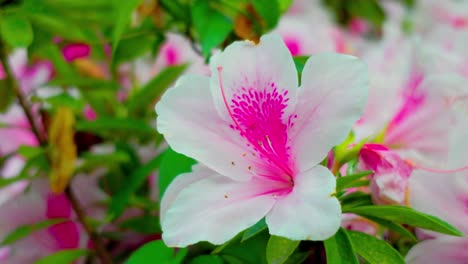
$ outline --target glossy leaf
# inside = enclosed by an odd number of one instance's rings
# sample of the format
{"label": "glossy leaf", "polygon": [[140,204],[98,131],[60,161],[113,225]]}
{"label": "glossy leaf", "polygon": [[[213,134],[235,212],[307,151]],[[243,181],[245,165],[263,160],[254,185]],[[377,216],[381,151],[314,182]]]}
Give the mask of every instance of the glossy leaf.
{"label": "glossy leaf", "polygon": [[266,252],[267,260],[268,264],[281,264],[285,263],[298,246],[301,241],[296,241],[290,240],[286,238],[277,236],[271,236],[268,242]]}
{"label": "glossy leaf", "polygon": [[405,224],[450,235],[461,236],[464,234],[451,225],[444,221],[438,218],[415,210],[408,207],[400,206],[362,206],[360,207],[355,207],[347,209],[343,208],[343,212],[357,214],[365,217],[367,216],[381,218],[396,223]]}
{"label": "glossy leaf", "polygon": [[368,235],[364,233],[352,231],[347,231],[348,234],[354,248],[358,254],[370,264],[404,264],[405,262],[402,256],[391,246],[388,243],[373,236]]}
{"label": "glossy leaf", "polygon": [[266,229],[267,227],[266,223],[265,218],[262,218],[261,220],[256,223],[256,224],[249,228],[243,233],[242,238],[242,242],[258,234],[262,231]]}
{"label": "glossy leaf", "polygon": [[326,250],[327,263],[340,264],[357,264],[359,263],[355,253],[353,246],[349,237],[346,231],[341,227],[336,234],[332,237],[324,241],[325,250]]}
{"label": "glossy leaf", "polygon": [[232,21],[217,10],[211,7],[208,0],[194,0],[192,7],[192,17],[195,28],[198,35],[202,50],[203,55],[207,58],[210,54],[211,50],[221,44],[226,38],[233,28],[233,24]]}
{"label": "glossy leaf", "polygon": [[274,28],[277,24],[279,19],[279,5],[278,0],[253,0],[251,2],[254,7],[256,11],[261,17],[265,23],[265,28],[268,29]]}

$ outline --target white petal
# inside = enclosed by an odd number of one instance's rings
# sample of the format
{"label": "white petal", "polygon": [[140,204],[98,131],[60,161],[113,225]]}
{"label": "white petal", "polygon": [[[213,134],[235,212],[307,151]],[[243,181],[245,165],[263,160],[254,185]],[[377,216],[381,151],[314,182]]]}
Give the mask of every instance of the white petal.
{"label": "white petal", "polygon": [[157,122],[158,131],[163,134],[170,146],[176,151],[190,157],[195,159],[221,174],[227,176],[237,179],[246,179],[250,178],[250,172],[248,168],[252,163],[249,161],[250,155],[246,156],[245,154],[248,150],[243,140],[238,133],[230,128],[228,123],[219,117],[214,106],[212,98],[209,90],[209,81],[207,77],[191,75],[185,75],[179,79],[175,86],[167,91],[156,106],[156,111],[158,115]]}
{"label": "white petal", "polygon": [[366,103],[368,83],[368,79],[366,66],[356,58],[348,55],[330,54],[318,54],[309,58],[302,73],[302,81],[298,96],[298,102],[295,112],[298,116],[291,130],[292,151],[300,171],[304,171],[319,163],[327,154],[331,148],[345,139],[354,123],[361,115]]}
{"label": "white petal", "polygon": [[[235,181],[212,172],[205,178],[195,174],[185,175],[183,181],[189,185],[184,188],[177,194],[171,193],[179,190],[178,186],[168,188],[165,195],[166,203],[161,213],[161,224],[163,232],[163,241],[170,246],[183,247],[201,241],[206,241],[216,244],[221,244],[232,238],[238,233],[254,224],[267,214],[275,202],[275,198],[271,195],[260,195],[265,191],[263,183],[254,179],[244,182]],[[189,179],[189,177],[200,178],[202,179]],[[180,186],[180,182],[174,182]]]}
{"label": "white petal", "polygon": [[405,259],[407,264],[436,264],[440,263],[449,264],[464,264],[468,263],[468,237],[443,237],[445,238],[440,238],[423,241],[414,246],[408,253]]}
{"label": "white petal", "polygon": [[[248,41],[237,41],[227,47],[223,52],[219,53],[212,57],[210,65],[212,74],[211,81],[211,89],[216,108],[224,120],[231,122],[232,119],[226,107],[226,103],[230,104],[235,94],[242,93],[242,86],[247,89],[252,88],[257,91],[272,91],[271,83],[280,91],[288,91],[287,97],[289,98],[283,117],[286,122],[295,105],[298,82],[297,73],[291,54],[281,39],[278,35],[269,34],[262,37],[258,44]],[[220,85],[220,74],[218,67],[222,67],[221,74],[222,88]]]}
{"label": "white petal", "polygon": [[293,240],[324,240],[334,235],[340,226],[341,220],[341,211],[340,204],[336,197],[332,196],[335,191],[336,179],[328,169],[319,165],[306,172],[298,174],[294,181],[295,185],[292,192],[286,196],[278,200],[266,217],[266,221],[271,234],[286,237]]}
{"label": "white petal", "polygon": [[468,170],[454,173],[435,173],[419,170],[415,170],[411,176],[409,182],[409,190],[410,206],[419,211],[436,216],[444,220],[453,225],[463,232],[468,234],[468,217],[467,213],[468,197]]}

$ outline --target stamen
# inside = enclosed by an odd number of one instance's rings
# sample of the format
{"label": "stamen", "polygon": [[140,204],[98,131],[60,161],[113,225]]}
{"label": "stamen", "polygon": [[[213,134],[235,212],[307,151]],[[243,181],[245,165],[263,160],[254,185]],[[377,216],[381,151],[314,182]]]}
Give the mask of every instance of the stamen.
{"label": "stamen", "polygon": [[416,164],[411,161],[407,161],[410,165],[416,169],[418,169],[430,172],[439,173],[453,173],[468,170],[468,166],[466,166],[454,169],[439,169],[426,167],[418,164]]}
{"label": "stamen", "polygon": [[235,119],[231,110],[231,109],[228,104],[222,80],[222,66],[218,66],[217,68],[219,77],[219,85],[221,90],[222,98],[223,96],[223,101],[228,112],[231,118],[231,119],[235,124],[238,129],[240,129],[240,126]]}

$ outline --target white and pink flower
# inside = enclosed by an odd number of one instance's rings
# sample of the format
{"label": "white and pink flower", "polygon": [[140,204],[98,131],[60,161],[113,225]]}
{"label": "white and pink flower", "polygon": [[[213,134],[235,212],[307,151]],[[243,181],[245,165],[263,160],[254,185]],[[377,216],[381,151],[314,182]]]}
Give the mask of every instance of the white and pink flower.
{"label": "white and pink flower", "polygon": [[301,87],[298,88],[297,73],[290,53],[280,37],[266,34],[258,44],[246,41],[233,43],[211,59],[212,77],[189,75],[183,76],[174,87],[168,90],[156,107],[158,128],[174,150],[198,160],[200,164],[193,166],[193,172],[179,175],[166,191],[161,204],[161,221],[164,241],[171,246],[185,246],[202,240],[221,245],[241,231],[265,217],[270,233],[296,240],[323,240],[333,235],[340,226],[341,218],[340,204],[334,195],[336,179],[329,170],[319,164],[327,155],[330,149],[345,139],[352,125],[361,115],[367,95],[367,75],[365,65],[352,56],[333,54],[318,54],[311,57],[307,62],[302,73]]}

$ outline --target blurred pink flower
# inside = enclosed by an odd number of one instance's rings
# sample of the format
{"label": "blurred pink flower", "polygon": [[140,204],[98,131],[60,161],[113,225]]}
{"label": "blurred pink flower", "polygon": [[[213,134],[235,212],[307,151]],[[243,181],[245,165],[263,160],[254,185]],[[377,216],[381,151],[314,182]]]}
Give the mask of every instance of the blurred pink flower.
{"label": "blurred pink flower", "polygon": [[[416,170],[410,179],[409,185],[410,189],[410,205],[417,210],[436,216],[446,221],[454,226],[464,233],[465,237],[453,237],[425,230],[421,230],[418,235],[421,233],[423,238],[430,238],[413,247],[408,254],[406,258],[407,262],[411,264],[428,263],[447,263],[460,264],[468,262],[468,239],[465,235],[468,235],[468,169],[444,173],[437,173],[420,170]],[[449,167],[458,167],[466,163],[467,156],[465,147],[468,140],[466,136],[466,131],[468,131],[468,113],[459,113],[464,119],[460,126],[454,128],[451,132],[452,142],[450,146],[450,152]]]}
{"label": "blurred pink flower", "polygon": [[168,90],[156,107],[158,128],[174,150],[198,160],[200,164],[193,167],[193,172],[180,175],[174,180],[166,191],[161,204],[161,221],[164,241],[171,246],[184,246],[204,240],[217,244],[224,243],[239,232],[265,217],[271,234],[298,240],[323,240],[333,235],[340,226],[341,218],[340,205],[333,193],[335,189],[335,179],[329,170],[319,164],[327,155],[331,147],[345,139],[351,126],[359,117],[365,103],[367,91],[367,77],[365,65],[355,58],[347,55],[329,54],[316,54],[308,60],[302,73],[301,87],[298,89],[297,73],[290,52],[277,35],[264,35],[258,45],[248,41],[235,42],[211,59],[212,78],[193,75],[183,76],[172,89]]}
{"label": "blurred pink flower", "polygon": [[377,204],[399,204],[403,205],[407,203],[408,178],[414,169],[406,162],[400,158],[398,154],[384,146],[379,144],[365,144],[359,154],[359,165],[361,170],[373,170],[374,172],[370,177],[370,189],[373,201]]}
{"label": "blurred pink flower", "polygon": [[82,43],[72,43],[65,45],[62,49],[62,53],[66,61],[70,62],[76,59],[82,58],[86,58],[90,55],[91,51],[91,47],[89,45]]}

